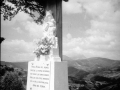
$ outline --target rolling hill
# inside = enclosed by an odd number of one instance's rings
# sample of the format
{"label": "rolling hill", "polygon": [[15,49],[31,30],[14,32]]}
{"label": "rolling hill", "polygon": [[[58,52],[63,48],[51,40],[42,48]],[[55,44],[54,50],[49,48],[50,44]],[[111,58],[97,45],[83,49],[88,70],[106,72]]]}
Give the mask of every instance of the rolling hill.
{"label": "rolling hill", "polygon": [[93,71],[97,69],[107,68],[105,69],[109,68],[110,69],[111,68],[120,66],[120,61],[118,60],[113,60],[105,58],[97,57],[92,57],[94,58],[89,58],[85,59],[72,61],[68,61],[68,66],[74,67],[78,69],[81,69],[87,71]]}
{"label": "rolling hill", "polygon": [[[77,90],[120,90],[117,88],[120,88],[120,60],[113,60],[105,58],[97,57],[90,58],[84,59],[73,60],[70,58],[66,56],[63,56],[63,61],[67,61],[68,63],[68,73],[69,85],[71,89],[71,90],[75,90],[75,88],[80,88]],[[28,68],[28,62],[7,62],[1,61],[1,64],[4,65],[10,66],[11,64],[14,67],[21,68],[25,70],[29,69]]]}
{"label": "rolling hill", "polygon": [[3,65],[12,66],[17,68],[21,68],[25,70],[29,69],[28,68],[28,62],[9,62],[1,61],[1,65]]}
{"label": "rolling hill", "polygon": [[82,60],[68,61],[68,67],[69,65],[68,70],[69,86],[70,90],[119,90],[120,88],[120,61],[118,60],[112,60],[104,58],[97,57],[93,57],[93,58],[84,59]]}
{"label": "rolling hill", "polygon": [[[63,61],[67,61],[68,62],[68,66],[71,67],[73,67],[77,69],[87,71],[88,72],[89,71],[93,71],[97,69],[105,68],[108,69],[106,68],[111,68],[120,66],[120,61],[118,60],[113,60],[105,58],[97,57],[90,58],[84,59],[80,60],[82,59],[78,60],[73,60],[70,58],[66,56],[63,56]],[[9,65],[7,66],[12,65],[14,67],[22,68],[26,70],[28,69],[28,62],[9,62],[1,61],[1,64],[4,65]]]}
{"label": "rolling hill", "polygon": [[[28,68],[28,61],[22,62],[9,62],[1,61],[1,65],[5,65],[10,66],[12,65],[14,67],[21,68],[25,70],[29,69]],[[71,60],[72,62],[72,59],[64,55],[63,58],[66,62],[66,60]]]}

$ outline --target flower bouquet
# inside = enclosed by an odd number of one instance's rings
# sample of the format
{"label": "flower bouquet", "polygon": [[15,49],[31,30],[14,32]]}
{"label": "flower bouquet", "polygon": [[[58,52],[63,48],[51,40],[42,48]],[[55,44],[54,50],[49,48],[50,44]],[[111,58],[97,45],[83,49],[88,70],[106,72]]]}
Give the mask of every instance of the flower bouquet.
{"label": "flower bouquet", "polygon": [[36,43],[37,45],[37,47],[34,52],[38,58],[40,55],[49,55],[50,53],[51,48],[54,46],[54,39],[52,38],[45,37],[41,39]]}

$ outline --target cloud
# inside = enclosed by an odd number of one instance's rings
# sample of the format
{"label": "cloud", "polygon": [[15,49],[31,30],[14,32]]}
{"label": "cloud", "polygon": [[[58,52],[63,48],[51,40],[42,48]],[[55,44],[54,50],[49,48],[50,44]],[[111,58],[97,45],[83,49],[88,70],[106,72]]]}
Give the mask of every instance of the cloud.
{"label": "cloud", "polygon": [[13,25],[18,23],[19,21],[20,23],[25,21],[33,19],[29,16],[29,15],[23,12],[19,12],[14,18],[13,17],[11,21],[7,20],[4,21],[3,18],[2,14],[1,17],[2,26],[13,26]]}
{"label": "cloud", "polygon": [[[88,1],[88,0],[83,1],[85,0],[80,0],[81,2],[82,4],[83,2],[83,8],[85,8],[86,12],[91,15],[96,16],[98,16],[104,13],[104,12],[109,10],[110,9],[110,5],[109,2],[108,2],[101,0],[92,0]],[[91,1],[91,2],[90,3],[90,1]]]}
{"label": "cloud", "polygon": [[[90,28],[83,31],[84,33],[84,37],[78,36],[80,37],[76,37],[72,35],[70,34],[72,33],[67,34],[66,37],[63,38],[63,49],[64,54],[65,54],[72,57],[76,55],[78,55],[82,54],[86,56],[87,57],[96,57],[96,56],[109,58],[114,59],[120,59],[120,47],[119,49],[120,43],[120,19],[119,21],[120,15],[120,9],[118,8],[120,4],[119,0],[115,0],[115,2],[110,0],[75,0],[74,2],[77,4],[81,5],[81,7],[79,7],[79,12],[76,13],[81,13],[86,12],[87,16],[89,16],[91,19],[87,21],[90,22]],[[74,4],[72,0],[69,1],[71,2],[67,3],[72,6]],[[73,13],[75,12],[71,9],[70,9],[71,11],[68,10],[69,12]]]}
{"label": "cloud", "polygon": [[67,35],[67,39],[71,39],[72,37],[72,36],[69,32]]}
{"label": "cloud", "polygon": [[[104,57],[114,59],[120,59],[120,47],[119,49],[120,43],[120,19],[119,21],[120,15],[120,8],[119,10],[120,5],[119,0],[73,0],[69,0],[69,2],[63,2],[63,12],[67,14],[76,14],[80,13],[87,14],[86,17],[90,16],[89,17],[88,22],[90,22],[90,28],[85,30],[82,30],[84,36],[82,38],[81,36],[77,37],[76,37],[69,32],[66,36],[67,37],[63,37],[63,53],[66,55],[73,57],[77,55],[78,57],[80,53],[81,54],[85,55],[87,57],[95,57],[99,56],[100,57]],[[24,60],[29,60],[33,58],[32,50],[33,48],[32,42],[27,42],[23,40],[13,40],[9,41],[5,41],[3,44],[2,42],[2,59],[8,60],[12,60],[14,61],[19,60],[17,61]],[[19,12],[12,20],[13,21],[3,21],[3,19],[1,19],[2,21],[2,27],[12,27],[16,29],[20,34],[22,30],[24,34],[26,31],[30,37],[34,38],[38,38],[42,37],[42,26],[40,25],[38,25],[34,22],[33,21],[31,17],[23,12]],[[16,25],[21,25],[20,27]],[[8,29],[7,32],[8,34]]]}
{"label": "cloud", "polygon": [[63,2],[63,12],[68,14],[77,13],[81,13],[85,12],[89,14],[89,15],[96,16],[103,14],[104,12],[110,10],[111,9],[110,2],[107,1],[109,0],[104,1],[106,0],[70,0],[67,2]]}
{"label": "cloud", "polygon": [[[64,54],[71,57],[82,55],[86,56],[87,57],[104,57],[114,59],[119,59],[120,57],[120,48],[118,48],[120,44],[117,40],[115,41],[114,39],[110,39],[112,38],[108,35],[104,36],[106,37],[95,36],[97,37],[93,36],[89,36],[85,38],[79,38],[81,37],[75,38],[73,38],[69,39],[66,34],[66,37],[63,38],[63,54]],[[68,35],[70,35],[69,33]],[[110,56],[111,55],[113,56]]]}
{"label": "cloud", "polygon": [[15,28],[12,29],[16,30],[19,34],[20,32],[20,34],[23,33],[22,29],[19,27]]}
{"label": "cloud", "polygon": [[77,2],[80,0],[70,0],[67,2],[63,2],[63,12],[68,14],[77,13],[81,13],[82,11],[81,6],[82,5]]}
{"label": "cloud", "polygon": [[24,61],[24,60],[28,61],[32,59],[33,59],[34,54],[33,56],[33,54],[34,46],[32,42],[27,42],[23,40],[13,40],[9,41],[4,41],[1,46],[1,58],[3,62],[3,60],[6,61],[11,61],[9,62],[14,61],[22,61],[20,60]]}
{"label": "cloud", "polygon": [[[35,56],[33,53],[33,52],[35,45],[34,46],[32,40],[37,39],[35,38],[40,38],[42,35],[42,26],[35,23],[29,15],[23,12],[19,12],[12,20],[13,21],[4,21],[2,16],[1,15],[2,19],[1,18],[2,26],[2,36],[6,38],[6,39],[1,45],[1,60],[4,61],[11,61],[9,62],[14,61],[12,62],[17,61],[26,61],[33,60]],[[16,37],[16,41],[15,39]]]}
{"label": "cloud", "polygon": [[7,21],[4,21],[2,16],[1,15],[2,20],[1,18],[2,26],[3,29],[7,28],[8,29],[7,27],[11,28],[11,27],[19,33],[28,33],[30,37],[37,38],[43,37],[42,36],[42,31],[43,33],[42,25],[39,25],[33,21],[33,19],[27,14],[23,12],[19,12],[11,21],[5,20]]}
{"label": "cloud", "polygon": [[26,31],[28,31],[29,35],[33,37],[34,38],[41,38],[43,35],[43,30],[42,25],[37,24],[34,22],[27,21],[27,22],[22,23],[25,28]]}
{"label": "cloud", "polygon": [[103,21],[107,21],[110,22],[108,21],[113,22],[120,22],[120,20],[117,18],[120,18],[120,9],[118,9],[120,5],[120,1],[118,0],[113,1],[111,0],[79,0],[79,3],[81,3],[83,7],[82,11],[84,9],[86,12],[88,14],[92,16],[93,16],[94,20],[96,18],[101,20]]}
{"label": "cloud", "polygon": [[69,2],[63,2],[63,12],[68,14],[77,13],[81,13],[85,12],[94,18],[96,18],[96,17],[102,20],[115,21],[119,21],[120,23],[120,20],[117,18],[120,18],[120,12],[118,8],[120,8],[120,1],[118,0],[113,1],[109,0],[69,0]]}

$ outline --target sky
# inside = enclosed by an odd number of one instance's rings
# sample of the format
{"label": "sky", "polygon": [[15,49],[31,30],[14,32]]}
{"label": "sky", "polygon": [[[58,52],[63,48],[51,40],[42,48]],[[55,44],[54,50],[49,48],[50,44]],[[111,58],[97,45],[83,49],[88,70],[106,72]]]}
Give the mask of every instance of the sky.
{"label": "sky", "polygon": [[[86,58],[95,57],[100,57],[112,59],[116,60],[120,60],[120,0],[69,0],[69,2],[63,2],[62,6],[63,8],[63,23],[62,21],[63,27],[63,54],[71,58],[78,59],[82,55],[86,57]],[[42,26],[35,23],[30,16],[22,12],[19,13],[19,14],[12,19],[12,21],[4,21],[2,16],[1,19],[1,37],[5,37],[5,41],[1,44],[1,60],[4,61],[14,62],[25,61],[34,60],[35,56],[33,53],[35,46],[34,40],[42,37],[43,36],[42,32],[43,32]]]}

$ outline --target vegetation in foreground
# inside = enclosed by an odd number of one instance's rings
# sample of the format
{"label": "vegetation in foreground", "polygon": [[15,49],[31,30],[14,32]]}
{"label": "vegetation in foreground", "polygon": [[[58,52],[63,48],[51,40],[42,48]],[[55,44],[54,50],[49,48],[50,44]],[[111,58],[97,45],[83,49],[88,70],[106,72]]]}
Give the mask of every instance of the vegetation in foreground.
{"label": "vegetation in foreground", "polygon": [[[113,61],[107,60],[109,61],[103,60],[105,62],[103,62],[100,60],[99,60],[95,63],[97,64],[93,63],[97,60],[93,61],[88,61],[90,62],[84,60],[82,61],[79,60],[74,63],[72,62],[73,65],[71,65],[71,62],[68,66],[69,66],[68,68],[69,90],[119,90],[120,86],[120,63],[117,61]],[[0,65],[0,77],[1,81],[0,82],[0,86],[1,90],[26,90],[27,78],[27,71],[19,67],[20,68],[13,67],[9,65]],[[99,61],[99,63],[97,62]],[[107,66],[105,65],[107,64]],[[105,63],[106,61],[106,64]]]}
{"label": "vegetation in foreground", "polygon": [[1,71],[0,76],[0,89],[3,90],[26,90],[27,75],[27,72],[22,69],[18,68],[13,68],[12,66],[0,65],[0,73]]}
{"label": "vegetation in foreground", "polygon": [[[120,88],[120,67],[112,69],[109,70],[103,69],[99,70],[101,71],[94,72],[90,71],[92,72],[88,72],[80,70],[79,70],[75,73],[71,75],[68,76],[69,80],[69,89],[72,90],[119,90]],[[73,68],[72,66],[71,68]]]}

